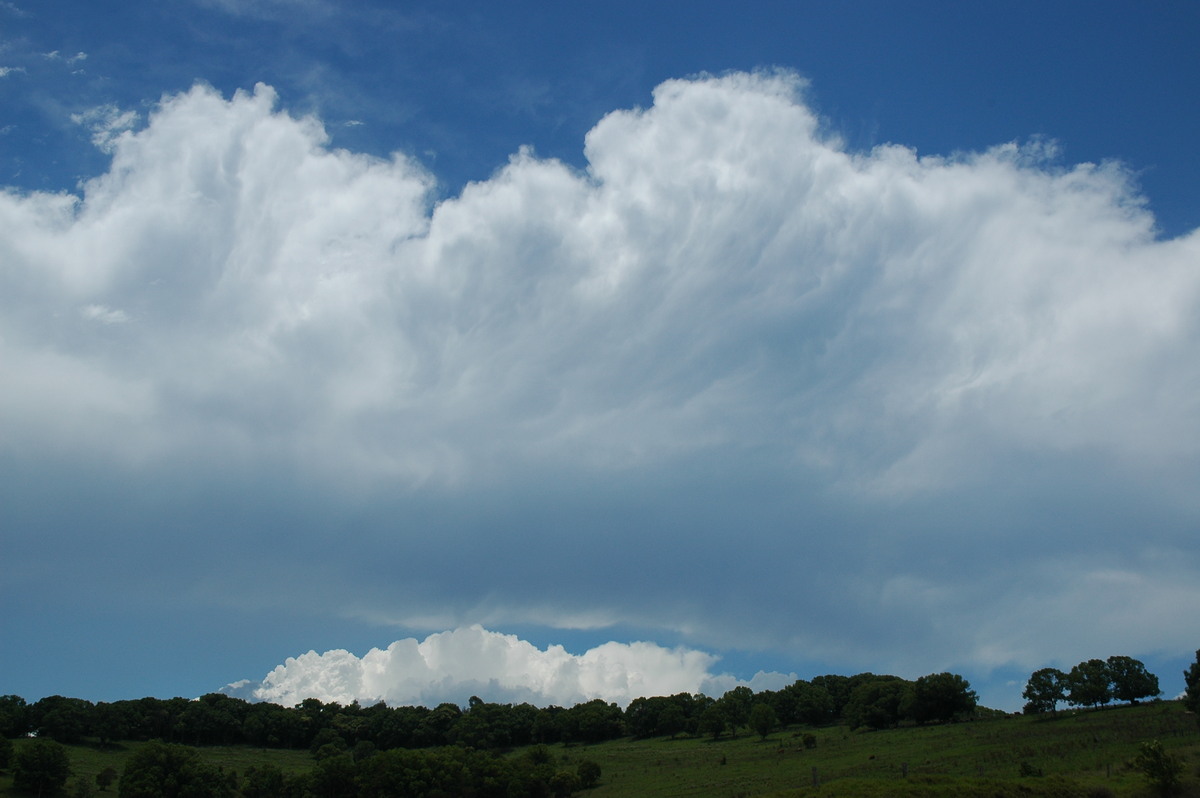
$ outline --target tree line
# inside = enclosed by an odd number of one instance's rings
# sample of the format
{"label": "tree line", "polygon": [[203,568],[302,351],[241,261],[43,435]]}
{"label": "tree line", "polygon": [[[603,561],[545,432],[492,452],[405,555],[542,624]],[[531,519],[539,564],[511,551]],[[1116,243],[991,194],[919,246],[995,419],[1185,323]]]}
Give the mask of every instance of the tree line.
{"label": "tree line", "polygon": [[[1141,661],[1126,656],[1111,656],[1106,660],[1095,658],[1078,663],[1068,673],[1053,667],[1042,668],[1032,673],[1023,692],[1026,703],[1023,710],[1028,714],[1056,713],[1059,702],[1078,707],[1099,707],[1115,701],[1135,704],[1144,699],[1152,699],[1161,695],[1157,676],[1149,672]],[[1197,662],[1184,674],[1187,681],[1189,701],[1196,701],[1200,696],[1192,697],[1194,693],[1200,693],[1200,686],[1193,685],[1200,676],[1200,651],[1197,651]]]}
{"label": "tree line", "polygon": [[16,695],[0,696],[0,736],[12,738],[31,734],[73,745],[88,737],[104,744],[121,740],[166,742],[190,745],[243,745],[311,750],[316,755],[351,751],[362,743],[380,750],[457,746],[483,750],[498,750],[538,743],[595,743],[627,736],[725,735],[749,728],[764,735],[778,727],[799,724],[818,726],[842,722],[854,728],[882,729],[902,722],[933,723],[949,721],[974,710],[977,697],[964,677],[948,673],[933,674],[911,681],[894,676],[865,673],[850,677],[830,675],[800,681],[776,691],[736,687],[717,699],[692,693],[635,699],[626,709],[600,698],[568,707],[489,703],[472,696],[465,708],[447,702],[434,707],[342,704],[309,698],[292,707],[252,702],[214,692],[193,700],[148,698],[98,703],[54,694],[30,704]]}
{"label": "tree line", "polygon": [[[596,742],[622,736],[734,735],[747,728],[765,737],[782,726],[842,724],[861,729],[953,721],[977,714],[975,693],[961,676],[939,672],[913,681],[865,672],[851,677],[829,675],[798,681],[778,691],[729,690],[719,699],[690,693],[636,699],[625,709],[598,699],[569,708],[487,703],[473,696],[464,709],[449,703],[433,708],[346,705],[309,699],[291,708],[246,701],[215,692],[195,700],[150,698],[102,704],[54,695],[30,704],[15,695],[0,696],[0,770],[11,769],[16,789],[47,796],[63,789],[71,769],[64,745],[89,738],[102,744],[123,740],[148,741],[133,753],[119,777],[121,798],[147,798],[151,796],[320,798],[324,796],[447,795],[547,798],[571,795],[600,781],[600,767],[588,759],[574,760],[569,752],[557,758],[546,745],[530,745],[519,757],[497,755],[509,748],[549,742]],[[1160,695],[1157,678],[1131,657],[1085,660],[1067,672],[1045,667],[1033,673],[1025,689],[1026,713],[1055,712],[1060,701],[1093,708],[1115,700],[1133,703]],[[194,746],[210,744],[308,748],[316,763],[308,773],[287,774],[270,764],[250,768],[241,776],[206,763]],[[1187,707],[1200,712],[1200,650],[1185,674]],[[112,767],[95,776],[98,787],[105,791],[119,776]],[[15,750],[9,738],[36,735]],[[804,745],[816,745],[815,735],[805,734]]]}
{"label": "tree line", "polygon": [[[212,693],[194,700],[147,698],[106,703],[54,695],[30,704],[17,695],[0,696],[0,770],[6,767],[13,750],[8,738],[32,735],[16,756],[13,784],[30,793],[49,794],[62,787],[69,775],[69,762],[64,745],[91,740],[103,745],[129,740],[143,742],[120,775],[120,798],[179,795],[200,798],[227,796],[313,796],[456,795],[546,798],[569,795],[595,784],[601,775],[595,762],[556,763],[546,743],[593,743],[623,737],[732,735],[746,728],[764,737],[782,726],[843,724],[875,730],[906,722],[937,723],[965,717],[975,709],[975,693],[961,676],[941,672],[910,681],[893,676],[865,673],[850,677],[830,675],[796,682],[776,692],[737,687],[716,698],[690,693],[636,699],[625,709],[597,698],[568,708],[489,703],[472,696],[465,708],[447,702],[434,707],[342,704],[309,698],[290,708]],[[310,773],[289,775],[268,764],[238,776],[206,764],[194,746],[251,745],[256,747],[307,748],[316,762]],[[118,777],[114,771],[96,778],[102,791]],[[519,758],[497,756],[505,750],[530,746]],[[805,734],[805,745],[815,744],[816,737]]]}

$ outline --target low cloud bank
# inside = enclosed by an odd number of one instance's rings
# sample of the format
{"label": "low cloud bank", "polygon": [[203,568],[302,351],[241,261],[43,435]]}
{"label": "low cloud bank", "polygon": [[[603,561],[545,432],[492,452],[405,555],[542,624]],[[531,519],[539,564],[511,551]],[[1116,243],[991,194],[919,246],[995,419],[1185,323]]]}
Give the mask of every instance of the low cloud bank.
{"label": "low cloud bank", "polygon": [[748,685],[757,690],[776,689],[796,680],[796,674],[758,673],[748,683],[729,675],[710,672],[719,658],[706,652],[682,647],[666,648],[650,642],[608,642],[575,656],[556,644],[543,650],[524,640],[476,625],[428,635],[422,642],[411,637],[391,643],[386,649],[373,648],[360,658],[345,650],[313,651],[286,660],[259,683],[244,680],[227,685],[223,692],[236,696],[291,706],[311,697],[325,701],[437,706],[441,702],[463,704],[472,694],[488,701],[569,706],[599,697],[624,706],[637,697],[692,692],[719,696],[737,685]]}

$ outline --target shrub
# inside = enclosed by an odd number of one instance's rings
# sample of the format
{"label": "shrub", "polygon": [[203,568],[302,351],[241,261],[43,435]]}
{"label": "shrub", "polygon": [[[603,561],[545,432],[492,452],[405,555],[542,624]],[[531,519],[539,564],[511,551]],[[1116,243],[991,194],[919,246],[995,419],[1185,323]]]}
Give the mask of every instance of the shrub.
{"label": "shrub", "polygon": [[600,767],[596,762],[589,760],[585,760],[580,762],[577,768],[578,777],[582,788],[587,789],[595,786],[599,781],[602,772]]}
{"label": "shrub", "polygon": [[1160,796],[1170,796],[1178,790],[1184,769],[1184,764],[1181,758],[1167,752],[1158,740],[1141,744],[1141,749],[1134,761],[1134,765],[1145,777],[1151,786]]}

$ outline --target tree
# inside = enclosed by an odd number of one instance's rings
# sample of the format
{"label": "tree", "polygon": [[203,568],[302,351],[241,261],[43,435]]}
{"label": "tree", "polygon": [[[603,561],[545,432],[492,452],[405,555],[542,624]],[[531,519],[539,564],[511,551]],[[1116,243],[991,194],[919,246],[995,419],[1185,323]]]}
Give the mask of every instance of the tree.
{"label": "tree", "polygon": [[727,720],[722,707],[718,704],[714,703],[706,708],[702,713],[699,719],[698,726],[698,731],[703,734],[711,734],[714,740],[718,739],[724,731],[727,724]]}
{"label": "tree", "polygon": [[1192,712],[1200,712],[1200,650],[1196,650],[1196,661],[1190,665],[1183,673],[1186,686],[1184,697],[1185,704]]}
{"label": "tree", "polygon": [[339,754],[320,761],[310,774],[314,793],[321,798],[352,798],[358,795],[357,774],[355,764],[349,754]]}
{"label": "tree", "polygon": [[776,713],[769,704],[760,702],[753,705],[749,714],[749,726],[764,740],[778,725],[778,719]]}
{"label": "tree", "polygon": [[1108,703],[1111,699],[1110,678],[1106,662],[1098,659],[1090,659],[1073,667],[1067,677],[1067,698],[1070,703],[1077,706],[1097,706]]}
{"label": "tree", "polygon": [[92,704],[85,700],[54,695],[41,699],[30,708],[30,715],[39,737],[48,737],[65,744],[78,743],[88,733],[93,709]]}
{"label": "tree", "polygon": [[129,724],[123,707],[115,704],[102,702],[95,705],[92,715],[93,723],[92,731],[103,746],[118,740],[128,738]]}
{"label": "tree", "polygon": [[934,722],[948,722],[961,714],[969,713],[976,707],[977,695],[970,687],[969,682],[960,675],[944,672],[921,677],[912,685],[911,698],[907,707],[909,716],[919,723]]}
{"label": "tree", "polygon": [[1185,764],[1179,757],[1166,752],[1158,740],[1141,744],[1141,749],[1134,761],[1135,767],[1140,770],[1155,791],[1161,796],[1171,796],[1178,790]]}
{"label": "tree", "polygon": [[1127,656],[1110,656],[1106,663],[1110,679],[1112,695],[1117,700],[1136,704],[1139,699],[1156,697],[1161,693],[1157,677],[1147,671],[1143,663]]}
{"label": "tree", "polygon": [[727,691],[717,703],[721,708],[732,733],[735,737],[737,729],[748,722],[751,705],[754,695],[752,690],[748,687],[743,685]]}
{"label": "tree", "polygon": [[1038,714],[1048,712],[1057,713],[1057,703],[1066,699],[1067,675],[1057,668],[1046,667],[1032,673],[1022,695],[1026,700],[1024,711],[1028,714]]}
{"label": "tree", "polygon": [[687,724],[687,717],[682,707],[673,702],[664,707],[658,715],[655,733],[661,735],[668,735],[673,738],[685,729]]}
{"label": "tree", "polygon": [[16,790],[35,794],[39,796],[52,794],[62,790],[71,772],[69,759],[65,747],[59,743],[48,739],[38,739],[27,744],[16,754],[13,776],[13,785]]}
{"label": "tree", "polygon": [[2,695],[0,699],[0,737],[7,738],[14,738],[22,736],[30,730],[29,717],[29,708],[24,698],[16,695]]}
{"label": "tree", "polygon": [[119,787],[119,798],[225,798],[235,793],[228,777],[223,771],[204,762],[196,750],[182,745],[153,741],[135,751],[127,760]]}
{"label": "tree", "polygon": [[11,740],[5,737],[0,737],[0,771],[7,770],[13,758],[14,748]]}
{"label": "tree", "polygon": [[781,724],[802,723],[815,726],[830,723],[836,718],[840,710],[836,706],[833,698],[825,687],[798,679],[796,682],[778,691],[775,708]]}
{"label": "tree", "polygon": [[885,729],[897,725],[902,715],[901,709],[910,700],[909,693],[912,688],[911,683],[894,676],[878,676],[861,683],[854,689],[845,707],[844,714],[847,724],[853,728]]}

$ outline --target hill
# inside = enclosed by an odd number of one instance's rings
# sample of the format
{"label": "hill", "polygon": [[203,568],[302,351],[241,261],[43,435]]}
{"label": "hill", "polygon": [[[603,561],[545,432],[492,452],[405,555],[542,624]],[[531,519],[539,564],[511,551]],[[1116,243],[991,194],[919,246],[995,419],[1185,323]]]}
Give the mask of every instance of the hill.
{"label": "hill", "polygon": [[[1200,795],[1200,726],[1178,701],[1060,713],[1057,717],[997,715],[951,724],[854,733],[844,726],[794,727],[762,737],[744,731],[734,738],[688,737],[614,740],[602,743],[516,748],[505,755],[510,758],[546,757],[556,768],[573,769],[585,759],[599,764],[602,775],[597,787],[578,793],[593,798],[719,798],[822,796],[1146,796],[1151,794],[1145,779],[1132,765],[1141,743],[1158,739],[1172,755],[1187,757],[1189,764],[1184,776],[1185,794]],[[269,764],[287,773],[304,773],[317,765],[306,752],[236,746],[195,748],[207,763],[238,774]],[[103,748],[96,744],[66,746],[74,773],[67,792],[72,795],[80,782],[95,785],[95,776],[108,766],[121,773],[125,763],[144,743],[124,743]],[[0,777],[0,795],[14,795],[10,773]],[[16,740],[17,750],[33,741]]]}

